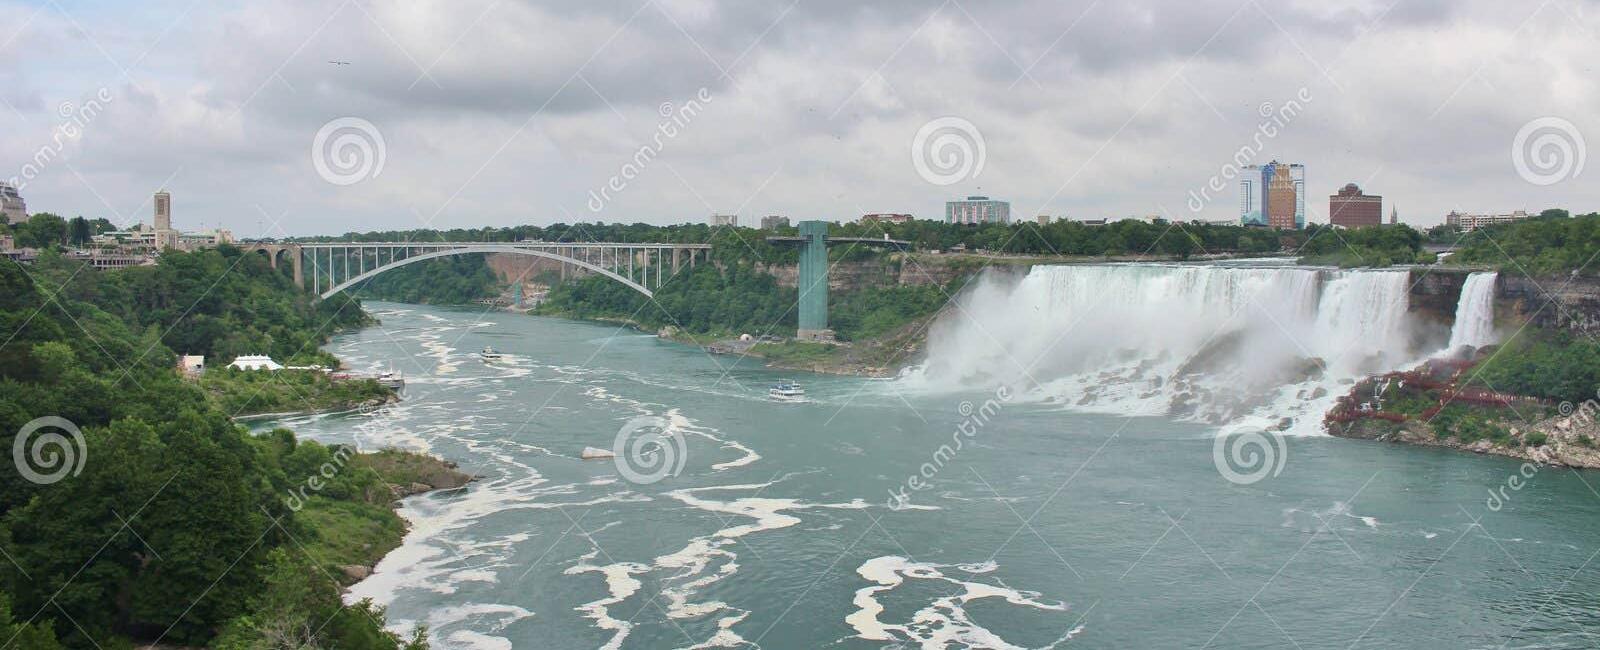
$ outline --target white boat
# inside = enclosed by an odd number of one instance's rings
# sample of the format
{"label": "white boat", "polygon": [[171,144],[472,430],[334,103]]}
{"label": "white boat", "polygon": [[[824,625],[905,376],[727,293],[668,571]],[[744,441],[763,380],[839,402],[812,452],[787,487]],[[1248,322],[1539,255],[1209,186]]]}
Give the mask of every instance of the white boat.
{"label": "white boat", "polygon": [[805,393],[802,387],[797,383],[792,380],[786,379],[782,379],[769,389],[769,397],[781,400],[796,400],[804,397]]}
{"label": "white boat", "polygon": [[500,352],[489,346],[487,346],[480,351],[480,358],[486,361],[495,361],[503,359],[504,355]]}
{"label": "white boat", "polygon": [[385,387],[396,390],[404,387],[404,379],[402,374],[397,373],[392,370],[381,372],[377,375],[376,380],[379,384]]}

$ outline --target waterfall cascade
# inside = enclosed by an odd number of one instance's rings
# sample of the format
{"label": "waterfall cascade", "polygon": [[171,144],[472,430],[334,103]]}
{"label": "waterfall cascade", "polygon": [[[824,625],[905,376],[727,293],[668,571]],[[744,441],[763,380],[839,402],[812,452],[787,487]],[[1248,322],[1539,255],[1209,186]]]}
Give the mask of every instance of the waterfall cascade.
{"label": "waterfall cascade", "polygon": [[1402,368],[1425,357],[1412,350],[1407,271],[1347,271],[1266,264],[1193,265],[1111,264],[1034,267],[1019,283],[986,277],[930,333],[928,361],[902,376],[904,386],[928,391],[961,390],[1004,383],[1026,399],[1088,411],[1185,417],[1233,427],[1261,427],[1299,433],[1321,433],[1321,417],[1352,382],[1373,373]]}
{"label": "waterfall cascade", "polygon": [[1462,346],[1481,347],[1498,341],[1494,327],[1494,301],[1497,272],[1477,272],[1469,275],[1464,285],[1459,299],[1448,350],[1453,353],[1461,350]]}

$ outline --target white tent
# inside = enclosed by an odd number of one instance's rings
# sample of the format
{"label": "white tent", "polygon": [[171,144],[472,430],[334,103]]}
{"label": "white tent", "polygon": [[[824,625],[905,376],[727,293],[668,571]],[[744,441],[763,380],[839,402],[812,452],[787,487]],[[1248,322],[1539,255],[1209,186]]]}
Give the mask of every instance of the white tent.
{"label": "white tent", "polygon": [[282,370],[284,367],[265,355],[248,355],[237,357],[228,367],[243,370]]}

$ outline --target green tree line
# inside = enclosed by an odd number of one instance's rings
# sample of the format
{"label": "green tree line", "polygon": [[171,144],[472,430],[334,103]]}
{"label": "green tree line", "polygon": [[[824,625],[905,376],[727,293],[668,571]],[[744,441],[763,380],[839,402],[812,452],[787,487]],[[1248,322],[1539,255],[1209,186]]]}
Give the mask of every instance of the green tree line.
{"label": "green tree line", "polygon": [[1570,218],[1566,210],[1545,210],[1538,218],[1486,227],[1462,235],[1445,225],[1438,230],[1439,237],[1459,241],[1456,252],[1447,259],[1450,264],[1470,266],[1492,266],[1504,272],[1521,275],[1559,275],[1578,273],[1592,276],[1600,272],[1593,263],[1600,252],[1600,212]]}

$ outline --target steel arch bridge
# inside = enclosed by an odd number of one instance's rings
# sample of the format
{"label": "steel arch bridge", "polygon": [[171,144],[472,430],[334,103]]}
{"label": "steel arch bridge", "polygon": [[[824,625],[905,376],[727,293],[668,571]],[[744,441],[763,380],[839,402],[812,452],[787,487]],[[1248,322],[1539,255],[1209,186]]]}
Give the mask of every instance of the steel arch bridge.
{"label": "steel arch bridge", "polygon": [[709,256],[710,244],[583,242],[454,242],[430,243],[406,242],[309,242],[261,243],[239,243],[242,249],[266,254],[272,267],[277,269],[281,261],[291,264],[295,283],[318,293],[321,299],[326,299],[388,271],[425,260],[459,255],[500,253],[531,256],[560,262],[563,278],[570,268],[598,274],[619,282],[648,297],[687,263],[692,268],[698,259]]}

